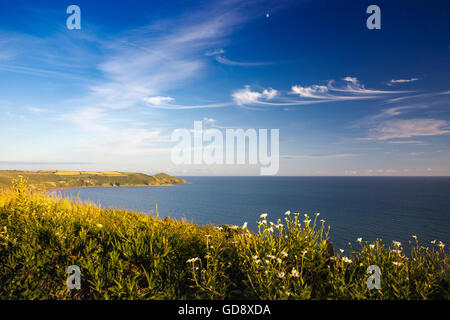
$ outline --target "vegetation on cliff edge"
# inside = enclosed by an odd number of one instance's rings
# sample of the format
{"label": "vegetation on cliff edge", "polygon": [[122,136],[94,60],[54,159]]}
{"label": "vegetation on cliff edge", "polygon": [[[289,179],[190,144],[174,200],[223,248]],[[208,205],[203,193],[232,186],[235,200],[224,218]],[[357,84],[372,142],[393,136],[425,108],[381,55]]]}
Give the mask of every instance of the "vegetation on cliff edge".
{"label": "vegetation on cliff edge", "polygon": [[[246,226],[201,226],[168,218],[163,220],[140,213],[113,209],[106,210],[75,199],[62,199],[35,192],[29,194],[25,178],[13,182],[13,190],[0,192],[0,299],[265,299],[449,299],[450,274],[448,249],[440,241],[424,244],[416,237],[412,237],[411,251],[406,258],[400,242],[384,245],[381,240],[370,244],[358,238],[351,252],[330,252],[326,222],[317,214],[310,216],[305,214],[287,212],[284,221],[270,222],[265,214],[261,214],[258,233],[249,232]],[[67,269],[72,264],[81,268],[81,289],[71,291],[66,287]],[[368,290],[366,283],[369,275],[365,272],[371,264],[381,268],[381,289]]]}

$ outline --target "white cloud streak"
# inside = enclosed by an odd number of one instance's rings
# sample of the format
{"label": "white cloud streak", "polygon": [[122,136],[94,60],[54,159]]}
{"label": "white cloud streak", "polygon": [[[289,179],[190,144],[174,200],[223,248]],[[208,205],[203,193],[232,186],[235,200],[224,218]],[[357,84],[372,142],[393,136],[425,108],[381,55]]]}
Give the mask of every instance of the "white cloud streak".
{"label": "white cloud streak", "polygon": [[351,77],[346,77],[342,79],[345,85],[337,87],[334,80],[329,81],[327,85],[320,85],[304,86],[296,85],[292,86],[289,95],[295,95],[299,98],[294,99],[286,95],[282,95],[279,91],[272,89],[275,94],[268,99],[267,92],[267,88],[261,92],[252,90],[250,86],[246,86],[242,89],[236,90],[232,93],[232,97],[236,104],[240,106],[295,106],[342,101],[370,99],[374,99],[383,95],[403,93],[405,91],[390,91],[366,89],[357,78]]}
{"label": "white cloud streak", "polygon": [[215,60],[216,58],[216,61],[222,64],[232,66],[251,67],[253,67],[269,65],[276,64],[273,62],[248,62],[234,61],[227,58],[223,56],[217,55],[216,55]]}
{"label": "white cloud streak", "polygon": [[445,120],[429,119],[419,118],[417,119],[407,119],[403,120],[399,119],[385,121],[379,124],[370,130],[371,134],[365,138],[358,138],[357,140],[367,141],[374,140],[385,140],[405,138],[410,138],[422,136],[435,136],[449,134],[450,132],[450,122]]}
{"label": "white cloud streak", "polygon": [[347,158],[351,158],[359,156],[359,154],[351,153],[333,153],[329,154],[319,154],[299,155],[281,155],[280,157],[285,159],[294,160],[318,160],[322,159],[325,160],[332,159]]}
{"label": "white cloud streak", "polygon": [[407,83],[414,82],[420,80],[419,78],[412,78],[408,79],[399,79],[397,80],[393,79],[388,82],[389,87],[390,86],[401,83]]}

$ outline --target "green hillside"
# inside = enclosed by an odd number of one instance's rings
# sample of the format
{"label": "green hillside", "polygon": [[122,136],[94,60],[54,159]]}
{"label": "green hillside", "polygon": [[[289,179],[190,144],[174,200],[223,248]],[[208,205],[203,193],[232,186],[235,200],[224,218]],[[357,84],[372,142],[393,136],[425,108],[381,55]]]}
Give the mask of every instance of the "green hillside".
{"label": "green hillside", "polygon": [[21,176],[28,179],[30,188],[35,189],[49,189],[60,188],[104,186],[102,187],[117,186],[154,186],[167,185],[184,184],[189,183],[182,179],[162,173],[157,174],[152,176],[140,173],[112,172],[71,171],[60,171],[56,170],[50,171],[22,171],[9,170],[5,171],[0,171],[0,187],[9,187],[12,179],[16,179]]}

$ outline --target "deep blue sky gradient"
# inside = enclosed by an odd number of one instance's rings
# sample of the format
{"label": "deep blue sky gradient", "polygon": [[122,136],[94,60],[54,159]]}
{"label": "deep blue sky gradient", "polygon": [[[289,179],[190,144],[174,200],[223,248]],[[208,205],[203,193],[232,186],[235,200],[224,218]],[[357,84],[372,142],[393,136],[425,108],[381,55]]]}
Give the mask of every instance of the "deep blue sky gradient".
{"label": "deep blue sky gradient", "polygon": [[[255,166],[175,166],[170,161],[170,133],[177,128],[192,128],[194,120],[211,119],[214,127],[263,128],[280,128],[281,175],[450,175],[450,112],[449,108],[450,72],[450,3],[446,1],[195,1],[19,1],[1,1],[0,9],[0,168],[36,169],[118,170],[152,172],[161,171],[186,175],[253,175],[259,172]],[[292,87],[327,86],[332,79],[336,87],[347,88],[345,77],[357,78],[357,87],[377,91],[373,98],[284,106],[287,100],[311,100],[292,93]],[[262,93],[264,89],[276,89],[279,93],[270,106],[259,103],[240,103],[235,94],[246,89],[251,92]],[[81,7],[82,30],[66,29],[66,8],[73,3]],[[376,3],[381,9],[381,30],[367,30],[365,8]],[[146,103],[145,98],[164,97],[172,99],[169,105],[189,107],[172,109]],[[339,97],[353,95],[346,92],[334,92]],[[417,80],[400,83],[390,83],[390,80]],[[207,54],[220,49],[224,52],[216,55]],[[223,103],[221,108],[206,107]]]}

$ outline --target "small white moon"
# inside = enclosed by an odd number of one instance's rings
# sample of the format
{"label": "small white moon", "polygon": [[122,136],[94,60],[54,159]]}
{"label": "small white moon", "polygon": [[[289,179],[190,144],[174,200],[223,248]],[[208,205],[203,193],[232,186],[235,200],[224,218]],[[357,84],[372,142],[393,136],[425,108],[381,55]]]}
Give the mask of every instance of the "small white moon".
{"label": "small white moon", "polygon": [[269,13],[267,13],[266,16],[268,19],[270,17]]}

